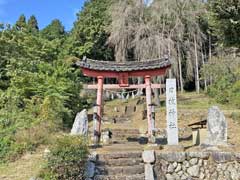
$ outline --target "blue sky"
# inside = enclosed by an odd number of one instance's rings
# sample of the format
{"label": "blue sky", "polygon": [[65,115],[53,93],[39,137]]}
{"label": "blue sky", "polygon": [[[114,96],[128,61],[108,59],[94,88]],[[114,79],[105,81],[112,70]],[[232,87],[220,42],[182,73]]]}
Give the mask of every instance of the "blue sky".
{"label": "blue sky", "polygon": [[61,20],[66,29],[66,30],[70,30],[72,28],[73,24],[73,23],[76,19],[76,13],[80,11],[83,5],[86,0],[0,0],[0,23],[9,23],[11,24],[15,23],[18,18],[21,14],[25,14],[28,19],[30,15],[35,15],[38,21],[40,29],[41,28],[42,28],[49,24],[52,20],[56,18]]}

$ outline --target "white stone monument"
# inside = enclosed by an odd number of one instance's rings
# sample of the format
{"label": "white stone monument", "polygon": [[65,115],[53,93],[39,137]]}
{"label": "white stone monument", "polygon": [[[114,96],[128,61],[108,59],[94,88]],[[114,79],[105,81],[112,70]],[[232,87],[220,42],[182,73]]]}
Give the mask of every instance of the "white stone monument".
{"label": "white stone monument", "polygon": [[214,107],[209,108],[208,112],[207,125],[207,137],[204,143],[203,144],[207,145],[216,146],[227,145],[227,122],[225,117],[223,113],[217,106],[212,106]]}
{"label": "white stone monument", "polygon": [[85,109],[83,110],[79,113],[77,113],[73,126],[71,130],[71,135],[82,135],[87,136],[88,132],[88,119],[87,110]]}
{"label": "white stone monument", "polygon": [[167,117],[167,139],[168,145],[178,145],[179,142],[178,137],[178,132],[177,113],[177,107],[176,88],[176,79],[167,79],[166,84],[166,99]]}

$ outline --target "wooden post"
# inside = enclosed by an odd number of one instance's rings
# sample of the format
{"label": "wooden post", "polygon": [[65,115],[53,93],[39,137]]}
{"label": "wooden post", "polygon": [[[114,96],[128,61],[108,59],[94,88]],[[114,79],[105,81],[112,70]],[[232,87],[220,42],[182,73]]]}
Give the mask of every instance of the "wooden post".
{"label": "wooden post", "polygon": [[[103,82],[104,78],[102,76],[98,76],[97,78],[98,82],[97,97],[97,111],[98,119],[96,127],[96,133],[97,131],[99,138],[101,134],[101,126],[102,110],[102,103],[103,87]],[[100,141],[100,138],[99,139]]]}
{"label": "wooden post", "polygon": [[151,76],[145,76],[146,93],[146,97],[147,111],[148,127],[148,136],[151,137],[152,135],[152,121],[151,106],[152,102],[151,101]]}

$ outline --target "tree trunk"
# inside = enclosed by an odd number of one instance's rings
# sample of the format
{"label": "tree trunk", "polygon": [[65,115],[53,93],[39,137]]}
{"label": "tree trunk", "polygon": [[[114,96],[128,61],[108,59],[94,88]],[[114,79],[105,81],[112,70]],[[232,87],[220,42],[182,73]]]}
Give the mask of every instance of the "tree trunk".
{"label": "tree trunk", "polygon": [[[211,62],[212,56],[212,51],[211,42],[212,44],[211,40],[211,37],[209,34],[209,62]],[[210,84],[211,86],[213,82],[213,78],[211,74],[210,76]]]}
{"label": "tree trunk", "polygon": [[200,92],[200,88],[199,75],[199,70],[198,57],[197,48],[197,44],[196,35],[194,35],[194,41],[195,55],[195,78],[196,92],[199,93]]}
{"label": "tree trunk", "polygon": [[[205,63],[205,58],[203,48],[202,46],[201,57],[202,55],[202,62],[204,66]],[[207,81],[205,75],[204,78],[204,91],[207,92]]]}
{"label": "tree trunk", "polygon": [[178,54],[178,58],[179,72],[179,77],[180,85],[181,93],[183,93],[184,89],[183,88],[183,84],[182,69],[181,55],[180,50],[179,43],[177,44]]}
{"label": "tree trunk", "polygon": [[[170,38],[169,36],[168,47],[168,58],[172,57],[171,56],[171,49]],[[168,73],[170,80],[173,76],[172,67],[171,67],[168,72]]]}

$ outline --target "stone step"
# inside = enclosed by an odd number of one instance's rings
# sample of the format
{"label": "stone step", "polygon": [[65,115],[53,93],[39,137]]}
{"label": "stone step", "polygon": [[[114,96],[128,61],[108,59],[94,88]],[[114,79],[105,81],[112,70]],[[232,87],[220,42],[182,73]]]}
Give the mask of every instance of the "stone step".
{"label": "stone step", "polygon": [[125,144],[131,142],[139,142],[140,141],[139,138],[114,138],[110,141],[114,144]]}
{"label": "stone step", "polygon": [[144,164],[138,164],[140,165],[128,166],[114,166],[116,167],[108,166],[97,166],[96,169],[98,175],[128,175],[143,174],[144,172]]}
{"label": "stone step", "polygon": [[119,175],[111,175],[107,176],[103,175],[99,175],[95,176],[94,180],[143,180],[145,179],[145,175],[144,174],[134,175],[134,174],[129,176]]}
{"label": "stone step", "polygon": [[137,141],[141,138],[139,136],[112,136],[112,141]]}
{"label": "stone step", "polygon": [[142,158],[133,158],[135,159],[129,158],[121,158],[117,159],[107,159],[103,161],[98,161],[97,160],[96,165],[101,166],[131,166],[138,165],[142,163],[143,163],[143,162]]}
{"label": "stone step", "polygon": [[117,152],[109,154],[99,154],[98,156],[98,160],[101,161],[107,160],[110,159],[128,158],[141,158],[142,156],[142,152],[140,151],[132,151],[128,152]]}
{"label": "stone step", "polygon": [[139,129],[111,129],[112,134],[113,133],[120,134],[140,134]]}
{"label": "stone step", "polygon": [[121,133],[112,133],[112,137],[121,137],[119,138],[123,137],[121,138],[132,137],[138,137],[141,135],[139,134],[135,134]]}

